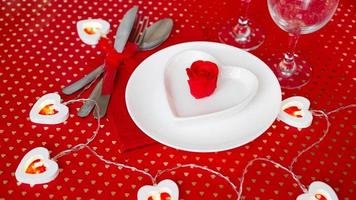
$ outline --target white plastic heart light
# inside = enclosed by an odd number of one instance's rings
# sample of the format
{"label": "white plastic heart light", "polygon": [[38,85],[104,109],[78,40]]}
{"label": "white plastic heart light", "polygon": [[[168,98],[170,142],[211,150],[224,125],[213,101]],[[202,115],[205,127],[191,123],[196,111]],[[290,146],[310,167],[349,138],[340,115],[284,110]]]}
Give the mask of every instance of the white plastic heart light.
{"label": "white plastic heart light", "polygon": [[313,116],[309,109],[310,105],[310,101],[306,98],[301,96],[295,96],[286,99],[282,101],[282,105],[281,110],[278,116],[278,119],[282,121],[291,126],[298,128],[305,128],[310,126],[312,122],[313,118]]}
{"label": "white plastic heart light", "polygon": [[44,124],[56,124],[64,122],[68,117],[69,115],[69,110],[67,106],[63,104],[60,103],[61,99],[61,98],[58,94],[54,93],[50,93],[41,97],[33,106],[30,112],[30,120],[35,123]]}
{"label": "white plastic heart light", "polygon": [[47,183],[51,181],[56,178],[59,172],[58,164],[54,161],[49,159],[49,153],[47,149],[43,147],[37,147],[28,152],[22,159],[16,170],[15,175],[16,179],[21,183],[29,184],[33,186],[37,184],[42,184]]}
{"label": "white plastic heart light", "polygon": [[178,200],[179,196],[179,192],[177,184],[173,181],[169,179],[166,179],[153,186],[147,185],[144,186],[139,189],[137,197],[138,200]]}
{"label": "white plastic heart light", "polygon": [[[196,119],[204,117],[220,115],[229,113],[232,111],[237,112],[245,107],[256,94],[258,87],[258,78],[251,72],[244,68],[236,66],[225,66],[219,62],[216,58],[206,52],[195,50],[187,50],[177,55],[168,62],[165,72],[165,86],[168,102],[173,115],[175,119]],[[219,74],[216,88],[213,94],[207,97],[199,99],[196,99],[191,95],[188,82],[187,83],[188,77],[186,73],[186,68],[190,67],[193,62],[198,60],[208,61],[216,63],[219,67]]]}
{"label": "white plastic heart light", "polygon": [[97,44],[101,36],[105,35],[109,32],[110,28],[110,24],[106,21],[102,19],[89,19],[85,20],[82,20],[77,22],[77,31],[81,40],[85,43],[90,45],[94,45]]}
{"label": "white plastic heart light", "polygon": [[307,192],[298,196],[296,200],[338,200],[338,198],[334,190],[327,184],[323,182],[319,181],[316,181],[311,183]]}

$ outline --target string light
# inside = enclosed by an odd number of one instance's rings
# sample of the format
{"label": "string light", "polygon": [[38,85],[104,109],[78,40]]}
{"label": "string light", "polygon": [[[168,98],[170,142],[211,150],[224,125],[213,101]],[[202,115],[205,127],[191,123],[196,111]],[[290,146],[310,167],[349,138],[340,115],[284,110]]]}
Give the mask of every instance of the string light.
{"label": "string light", "polygon": [[[120,170],[124,168],[147,176],[150,178],[153,185],[157,184],[158,177],[168,172],[169,172],[184,168],[195,168],[203,170],[213,174],[225,180],[233,189],[237,196],[237,200],[240,200],[243,192],[243,184],[249,168],[257,161],[269,163],[289,173],[304,193],[308,192],[308,191],[305,185],[301,183],[297,176],[293,171],[293,168],[299,157],[311,149],[324,140],[329,131],[331,124],[328,115],[350,108],[356,107],[356,104],[352,104],[347,106],[341,107],[326,113],[320,110],[313,110],[311,111],[314,116],[320,117],[324,117],[326,121],[326,127],[322,136],[315,142],[303,150],[294,157],[288,168],[277,162],[267,158],[260,157],[250,160],[246,165],[240,178],[240,185],[238,187],[226,176],[205,166],[201,166],[193,163],[189,164],[184,164],[158,171],[155,175],[150,174],[150,173],[132,166],[123,164],[118,162],[114,162],[106,159],[89,146],[89,145],[96,137],[100,129],[100,118],[97,118],[97,126],[92,136],[88,139],[86,143],[81,143],[69,149],[60,152],[51,159],[55,161],[59,158],[82,149],[86,148],[95,156],[106,164],[117,166]],[[43,173],[46,169],[41,159],[36,159],[30,164],[26,170],[26,173],[35,174]],[[65,105],[77,102],[83,102],[90,101],[96,104],[93,112],[99,112],[99,107],[96,101],[89,99],[74,99],[63,103]],[[327,200],[324,195],[318,193],[314,195],[317,200]],[[165,194],[161,193],[157,197],[170,197],[169,193]],[[293,109],[293,115],[298,116],[298,110]],[[50,107],[52,106],[49,105],[47,114],[53,112]],[[149,198],[155,199],[155,195]],[[292,109],[290,106],[288,109]],[[285,108],[284,112],[287,112]]]}

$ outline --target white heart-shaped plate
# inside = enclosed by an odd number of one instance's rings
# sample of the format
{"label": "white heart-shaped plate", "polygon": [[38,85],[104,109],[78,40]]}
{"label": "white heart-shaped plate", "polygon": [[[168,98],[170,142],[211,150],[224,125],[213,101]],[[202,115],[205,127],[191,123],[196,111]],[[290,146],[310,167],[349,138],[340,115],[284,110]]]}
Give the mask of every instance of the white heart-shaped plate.
{"label": "white heart-shaped plate", "polygon": [[[61,101],[61,97],[56,93],[48,93],[50,94],[46,94],[39,99],[38,100],[33,106],[30,112],[30,120],[35,123],[44,124],[56,124],[64,122],[69,116],[69,110],[67,106],[60,103]],[[49,105],[53,105],[51,107],[57,111],[57,113],[48,115],[40,114],[40,112],[44,107]]]}
{"label": "white heart-shaped plate", "polygon": [[160,196],[160,194],[164,193],[168,193],[170,195],[171,199],[172,200],[178,200],[179,196],[179,192],[177,184],[173,181],[169,179],[164,179],[166,180],[163,180],[156,185],[153,186],[149,185],[142,186],[139,190],[137,195],[137,199],[140,200],[148,200],[149,198],[150,197],[155,200],[161,199]]}
{"label": "white heart-shaped plate", "polygon": [[334,190],[327,184],[323,182],[319,181],[315,181],[311,183],[307,192],[298,196],[296,200],[338,200],[338,198]]}
{"label": "white heart-shaped plate", "polygon": [[[16,178],[19,182],[29,184],[32,186],[38,184],[42,184],[47,183],[51,181],[56,178],[59,172],[58,165],[55,161],[49,159],[49,153],[47,149],[43,147],[37,147],[28,152],[22,159],[16,170],[15,175]],[[27,168],[28,170],[29,165],[36,161],[36,160],[40,160],[41,166],[45,166],[45,171],[41,173],[26,173]]]}
{"label": "white heart-shaped plate", "polygon": [[94,45],[98,43],[99,40],[102,35],[106,35],[109,32],[110,28],[110,24],[106,21],[102,19],[87,19],[85,20],[81,20],[77,22],[77,31],[80,38],[83,42],[90,45]]}
{"label": "white heart-shaped plate", "polygon": [[[165,82],[167,98],[174,116],[178,119],[200,119],[208,117],[226,116],[231,112],[237,112],[245,107],[256,94],[258,87],[258,80],[256,76],[247,69],[235,66],[228,66],[224,65],[211,55],[202,51],[193,50],[189,50],[178,54],[171,59],[166,66],[165,75]],[[219,72],[217,86],[213,94],[207,97],[199,99],[194,98],[190,93],[189,85],[187,81],[188,77],[186,73],[186,68],[189,68],[193,62],[198,60],[209,61],[217,64],[219,68]]]}
{"label": "white heart-shaped plate", "polygon": [[[179,149],[196,152],[212,152],[225,150],[237,147],[252,141],[263,133],[275,120],[280,110],[281,102],[281,90],[277,79],[268,66],[255,56],[247,52],[237,48],[220,43],[208,42],[190,42],[174,45],[159,51],[147,58],[135,69],[128,82],[126,89],[126,103],[128,111],[133,120],[140,129],[151,138],[166,145]],[[177,116],[173,113],[169,102],[167,98],[165,83],[166,79],[165,74],[168,64],[176,56],[183,52],[193,50],[207,53],[216,59],[219,65],[231,67],[242,68],[250,72],[257,77],[258,83],[258,88],[253,98],[241,109],[236,112],[229,112],[218,117],[203,117],[199,120],[177,120]]]}

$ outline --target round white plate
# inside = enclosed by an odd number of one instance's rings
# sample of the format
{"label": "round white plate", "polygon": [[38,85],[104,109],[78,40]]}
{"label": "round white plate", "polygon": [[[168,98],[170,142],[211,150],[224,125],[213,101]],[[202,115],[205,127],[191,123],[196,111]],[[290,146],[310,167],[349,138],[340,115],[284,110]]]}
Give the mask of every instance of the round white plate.
{"label": "round white plate", "polygon": [[[150,137],[159,142],[172,147],[179,149],[196,152],[212,152],[226,150],[243,145],[253,140],[262,134],[273,122],[276,118],[280,110],[281,98],[281,90],[277,79],[273,73],[266,64],[253,55],[249,53],[234,47],[219,43],[207,42],[190,42],[175,45],[164,49],[154,54],[143,61],[136,69],[130,78],[126,90],[126,103],[129,113],[133,120],[140,129]],[[221,62],[224,66],[234,66],[244,68],[248,70],[256,76],[258,80],[258,89],[254,97],[243,109],[225,116],[221,116],[202,120],[186,120],[182,122],[175,120],[175,117],[170,108],[165,89],[165,70],[168,62],[175,56],[182,52],[189,50],[194,50],[203,51],[211,55]]]}

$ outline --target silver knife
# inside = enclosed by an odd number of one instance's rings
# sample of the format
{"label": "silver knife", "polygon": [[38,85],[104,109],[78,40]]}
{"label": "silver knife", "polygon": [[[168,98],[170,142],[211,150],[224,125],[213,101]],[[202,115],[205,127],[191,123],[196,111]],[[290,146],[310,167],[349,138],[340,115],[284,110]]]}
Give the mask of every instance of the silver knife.
{"label": "silver knife", "polygon": [[62,92],[67,95],[70,95],[74,93],[85,86],[86,85],[92,81],[102,73],[104,72],[104,64],[101,65],[82,78],[75,82],[70,84],[62,89]]}
{"label": "silver knife", "polygon": [[[85,101],[84,103],[77,113],[78,116],[81,117],[87,117],[90,113],[93,108],[94,108],[95,104],[95,102],[97,102],[99,97],[101,93],[103,81],[102,78],[97,84],[95,88],[93,90],[88,99],[92,100],[94,101]],[[95,110],[94,111],[95,113]]]}
{"label": "silver knife", "polygon": [[[129,37],[134,24],[135,23],[138,9],[138,6],[134,6],[128,11],[127,11],[122,20],[117,30],[115,39],[114,48],[115,48],[117,52],[121,53],[123,51]],[[94,116],[95,118],[99,118],[103,117],[106,113],[108,105],[111,96],[110,94],[108,95],[100,95],[100,96],[97,101],[100,109],[100,113],[94,112]],[[116,74],[116,69],[114,73]]]}

